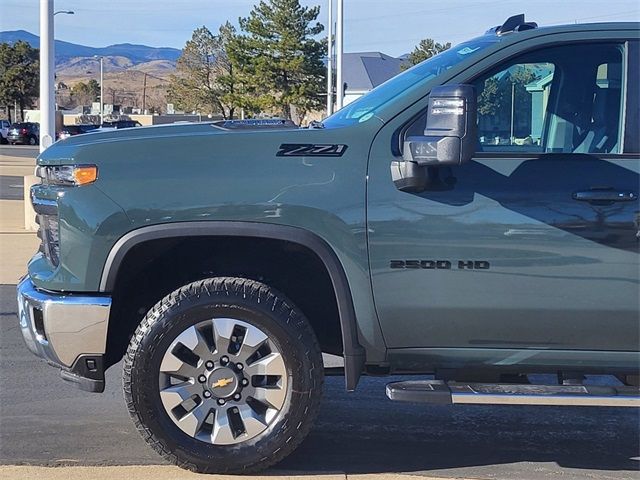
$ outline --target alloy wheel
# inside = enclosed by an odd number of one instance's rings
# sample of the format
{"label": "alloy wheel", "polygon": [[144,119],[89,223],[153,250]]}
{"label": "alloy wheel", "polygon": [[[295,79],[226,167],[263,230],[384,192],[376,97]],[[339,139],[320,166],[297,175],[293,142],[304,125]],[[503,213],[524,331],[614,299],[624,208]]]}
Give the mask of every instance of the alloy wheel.
{"label": "alloy wheel", "polygon": [[211,444],[222,445],[236,444],[255,437],[267,429],[283,408],[287,393],[287,370],[282,355],[273,341],[259,328],[242,320],[229,318],[215,318],[200,322],[188,328],[178,335],[166,351],[161,362],[159,376],[159,394],[166,413],[181,430],[195,439]]}

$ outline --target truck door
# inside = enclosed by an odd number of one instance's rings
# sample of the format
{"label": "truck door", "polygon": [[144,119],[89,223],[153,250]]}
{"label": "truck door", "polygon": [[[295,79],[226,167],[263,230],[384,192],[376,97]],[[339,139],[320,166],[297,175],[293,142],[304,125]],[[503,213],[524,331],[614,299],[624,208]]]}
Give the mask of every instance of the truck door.
{"label": "truck door", "polygon": [[369,161],[368,228],[372,282],[376,307],[387,345],[392,348],[423,347],[438,349],[455,348],[593,350],[638,350],[639,267],[639,183],[637,43],[614,40],[549,46],[519,55],[473,78],[456,79],[457,83],[474,83],[478,96],[478,152],[473,161],[461,166],[429,168],[430,187],[422,193],[405,193],[394,188],[388,168],[393,156],[383,143],[406,131],[391,122],[375,141]]}

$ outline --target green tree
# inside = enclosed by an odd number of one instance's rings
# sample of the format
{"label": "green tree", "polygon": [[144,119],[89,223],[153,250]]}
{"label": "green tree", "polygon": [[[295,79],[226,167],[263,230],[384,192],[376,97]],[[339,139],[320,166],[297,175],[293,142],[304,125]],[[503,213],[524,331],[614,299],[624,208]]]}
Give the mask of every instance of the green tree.
{"label": "green tree", "polygon": [[32,48],[27,42],[19,41],[13,44],[4,43],[0,44],[0,104],[9,108],[13,107],[16,102],[19,106],[21,119],[24,120],[24,109],[32,104],[39,95],[39,50]]}
{"label": "green tree", "polygon": [[514,68],[510,69],[506,74],[489,77],[484,83],[482,90],[479,94],[478,99],[478,114],[487,116],[510,115],[512,99],[513,94],[514,108],[515,112],[529,112],[531,107],[531,96],[526,90],[526,85],[539,78],[535,72],[525,66],[518,65]]}
{"label": "green tree", "polygon": [[234,118],[235,108],[233,103],[236,83],[233,66],[227,55],[228,44],[235,38],[235,28],[228,22],[220,27],[218,35],[214,35],[210,30],[203,26],[194,31],[191,39],[187,42],[177,63],[177,74],[170,76],[169,97],[178,108],[190,111],[198,111],[209,114],[221,114],[225,119]]}
{"label": "green tree", "polygon": [[71,89],[71,97],[75,105],[88,105],[96,101],[98,101],[100,93],[100,84],[94,79],[92,79],[87,82],[80,82],[75,84]]}
{"label": "green tree", "polygon": [[420,41],[418,45],[414,49],[408,56],[407,61],[403,66],[403,70],[422,62],[452,47],[450,42],[442,43],[435,42],[433,39],[428,38]]}
{"label": "green tree", "polygon": [[251,112],[268,111],[277,112],[285,118],[300,122],[307,112],[322,107],[323,101],[325,70],[323,64],[326,41],[314,38],[323,31],[324,27],[316,21],[320,7],[302,7],[298,0],[262,0],[250,13],[248,17],[240,19],[242,34],[235,37],[229,46],[229,57],[236,67],[241,87],[234,95],[236,103]]}

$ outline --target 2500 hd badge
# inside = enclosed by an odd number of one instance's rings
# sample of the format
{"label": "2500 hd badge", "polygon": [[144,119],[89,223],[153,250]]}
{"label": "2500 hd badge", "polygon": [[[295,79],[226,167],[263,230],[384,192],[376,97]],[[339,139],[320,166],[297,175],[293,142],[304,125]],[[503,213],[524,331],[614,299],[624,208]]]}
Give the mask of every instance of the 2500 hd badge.
{"label": "2500 hd badge", "polygon": [[[447,260],[390,260],[390,268],[395,269],[433,269],[450,270],[455,262]],[[457,269],[482,270],[486,270],[490,269],[490,264],[488,261],[468,260],[457,260]]]}

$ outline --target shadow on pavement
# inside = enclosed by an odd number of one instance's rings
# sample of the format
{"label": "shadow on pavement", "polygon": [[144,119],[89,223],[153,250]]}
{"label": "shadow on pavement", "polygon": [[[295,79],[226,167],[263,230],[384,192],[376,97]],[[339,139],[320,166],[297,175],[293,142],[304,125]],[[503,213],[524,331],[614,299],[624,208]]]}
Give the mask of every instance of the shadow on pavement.
{"label": "shadow on pavement", "polygon": [[331,379],[325,390],[323,409],[316,427],[298,451],[279,465],[279,469],[293,470],[342,471],[350,473],[421,472],[462,476],[484,475],[512,478],[541,478],[570,469],[577,478],[589,475],[602,478],[630,478],[640,465],[636,458],[640,455],[640,413],[634,409],[500,406],[426,406],[390,402],[384,395],[385,379],[365,378],[356,394],[343,393],[341,382]]}

